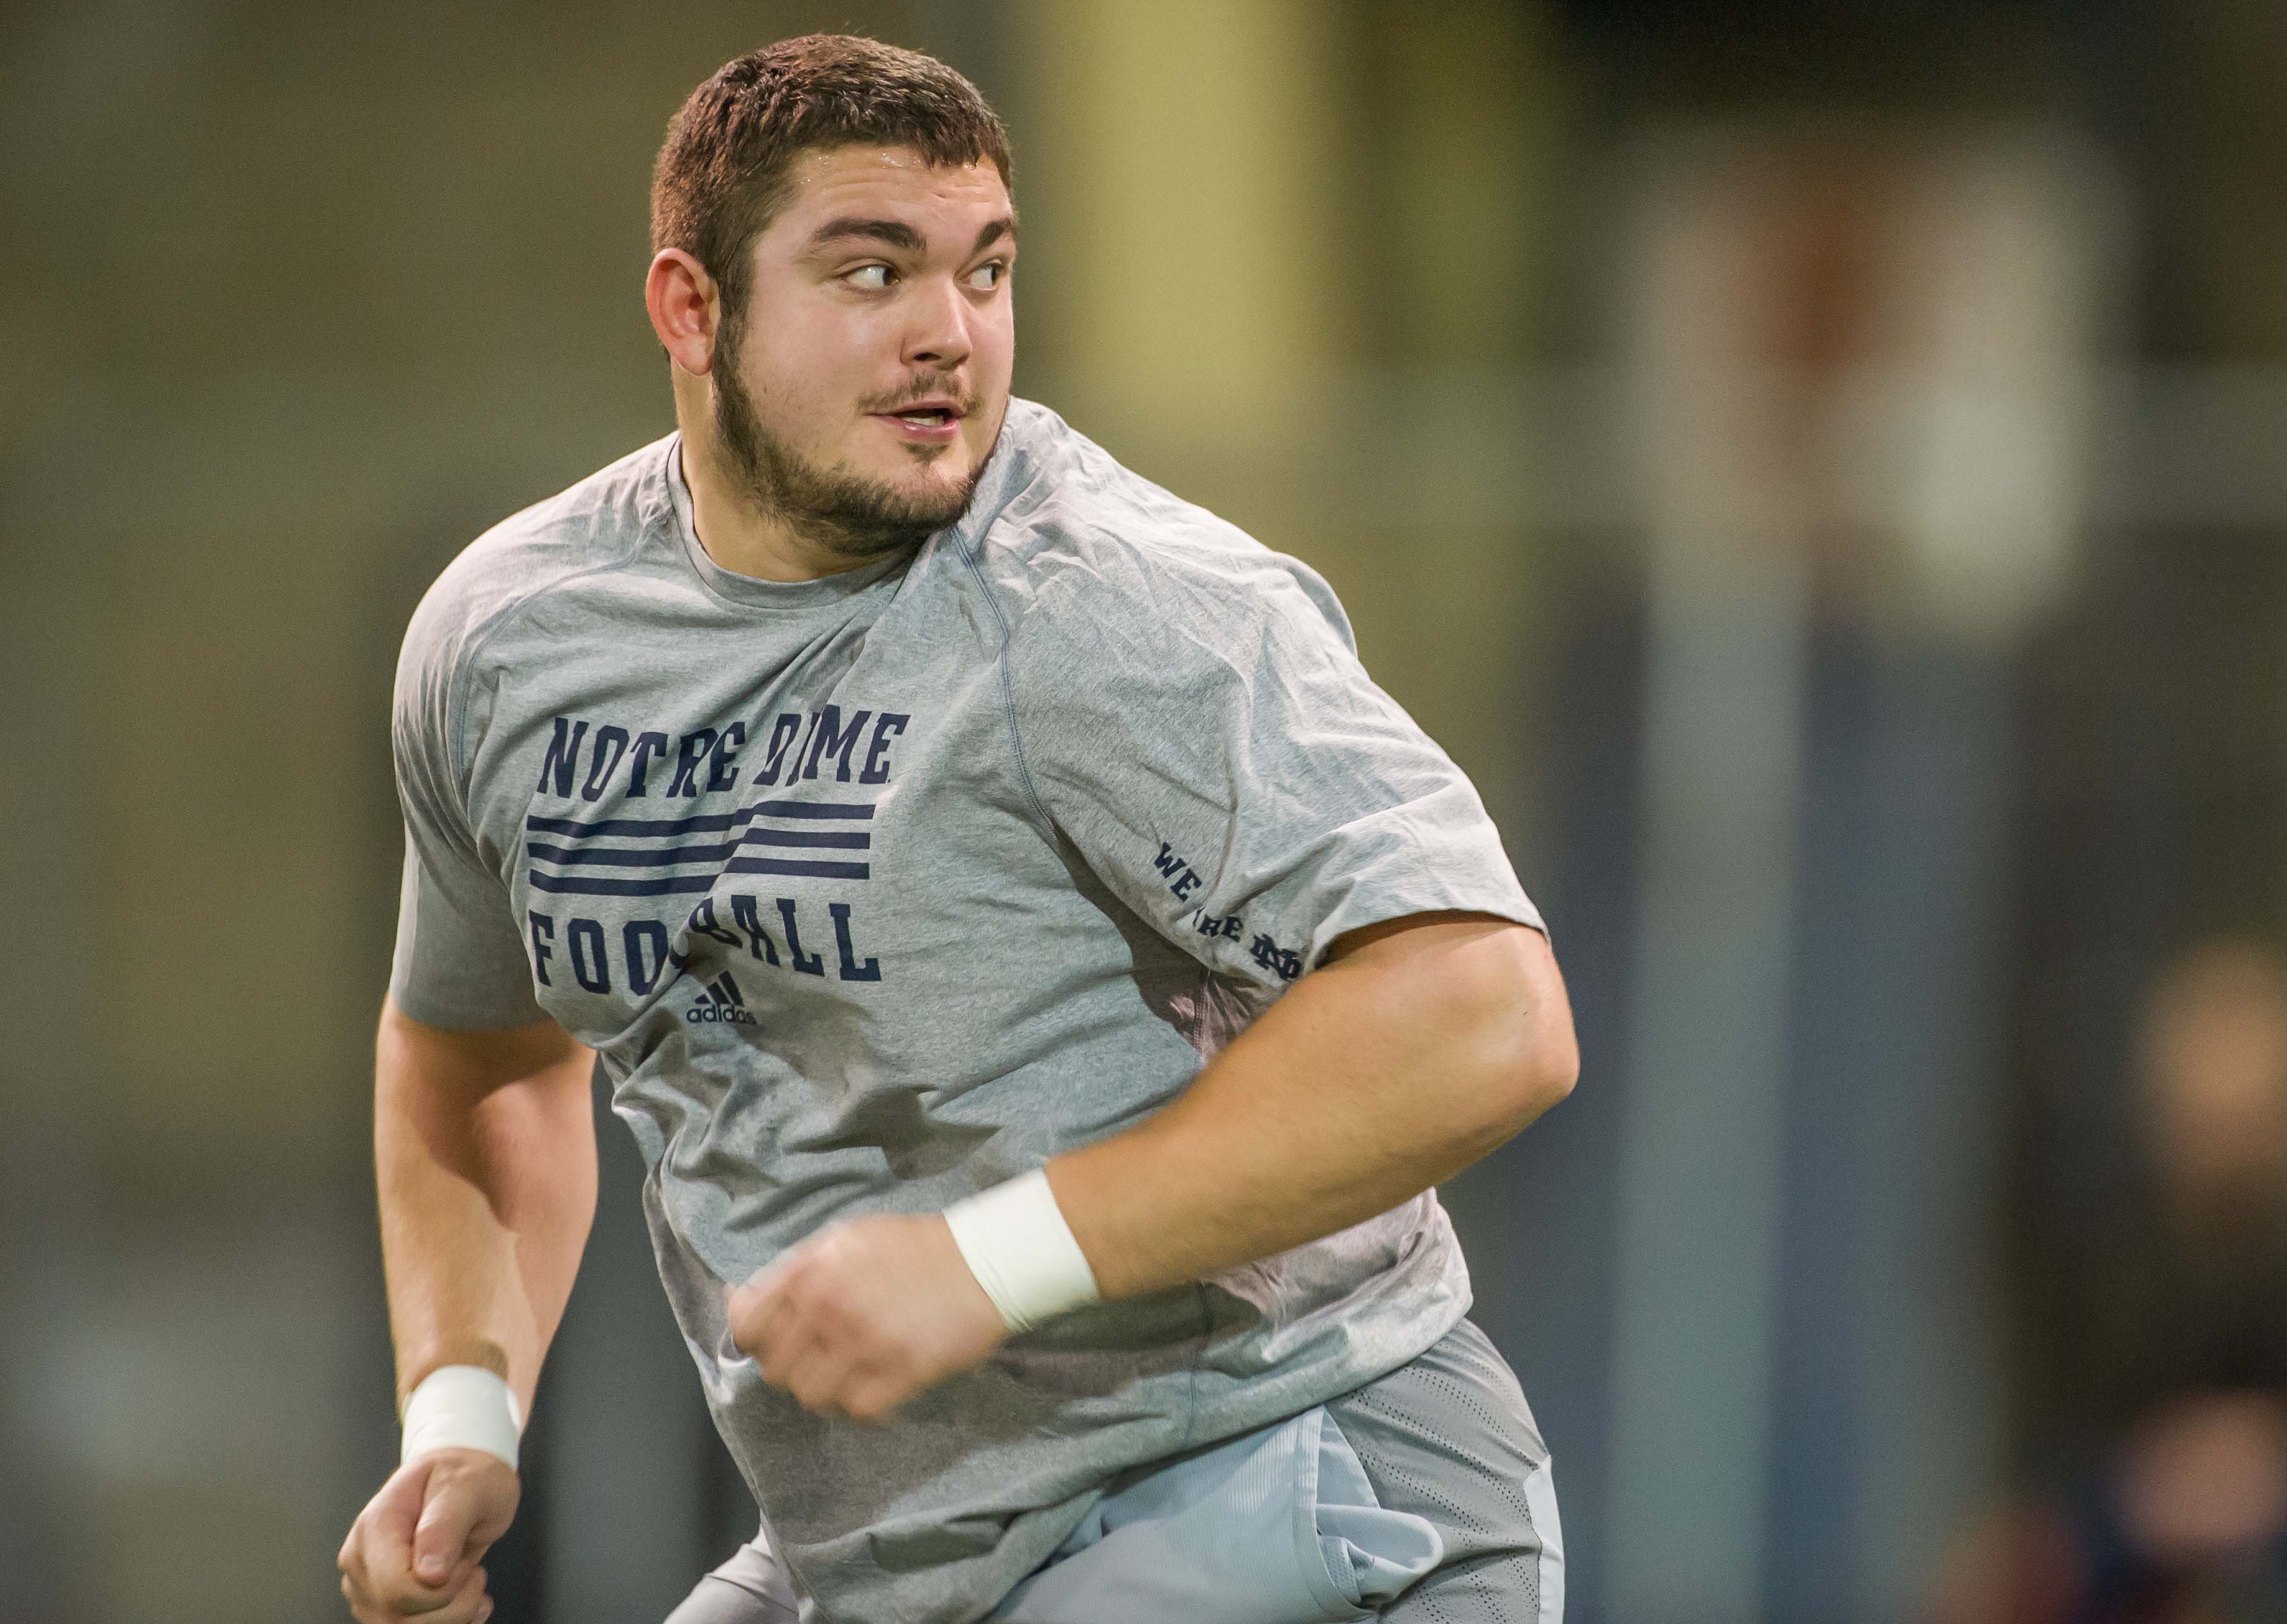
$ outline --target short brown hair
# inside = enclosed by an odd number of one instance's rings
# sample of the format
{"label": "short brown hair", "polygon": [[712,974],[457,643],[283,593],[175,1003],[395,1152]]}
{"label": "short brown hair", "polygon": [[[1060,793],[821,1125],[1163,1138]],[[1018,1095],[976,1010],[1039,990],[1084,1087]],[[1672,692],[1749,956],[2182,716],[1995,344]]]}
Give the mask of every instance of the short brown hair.
{"label": "short brown hair", "polygon": [[1007,130],[975,86],[956,70],[924,54],[852,35],[813,35],[784,40],[726,63],[694,91],[672,119],[654,166],[652,196],[652,251],[675,247],[692,255],[716,281],[727,316],[734,319],[744,311],[750,244],[786,201],[786,176],[795,159],[806,150],[855,145],[907,146],[938,166],[991,161],[1006,185],[1013,186]]}

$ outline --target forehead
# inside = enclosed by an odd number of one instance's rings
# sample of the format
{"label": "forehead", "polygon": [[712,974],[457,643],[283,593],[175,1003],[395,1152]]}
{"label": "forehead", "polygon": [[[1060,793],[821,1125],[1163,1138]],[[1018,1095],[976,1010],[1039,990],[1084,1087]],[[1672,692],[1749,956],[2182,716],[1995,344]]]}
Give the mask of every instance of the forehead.
{"label": "forehead", "polygon": [[787,171],[787,200],[763,234],[764,240],[796,248],[817,227],[833,219],[856,215],[907,222],[929,236],[932,226],[967,237],[984,221],[1012,213],[1009,193],[999,170],[988,160],[955,166],[932,164],[915,149],[897,146],[847,146],[799,154]]}

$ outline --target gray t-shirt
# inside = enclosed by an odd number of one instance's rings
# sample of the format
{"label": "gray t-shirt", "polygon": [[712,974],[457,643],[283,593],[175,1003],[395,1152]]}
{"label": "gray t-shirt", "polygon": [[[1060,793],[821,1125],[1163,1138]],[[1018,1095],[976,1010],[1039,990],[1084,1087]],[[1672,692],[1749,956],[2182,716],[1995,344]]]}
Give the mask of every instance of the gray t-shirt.
{"label": "gray t-shirt", "polygon": [[906,556],[800,584],[727,573],[700,547],[672,435],[494,528],[443,573],[412,619],[395,690],[394,743],[408,843],[392,994],[407,1014],[445,1029],[495,1029],[550,1017],[597,1052],[648,1164],[644,1202],[663,1280],[724,1437],[762,1505],[766,1530],[819,1617],[871,1620],[973,1620],[1057,1547],[1114,1472],[1300,1412],[1407,1361],[1455,1324],[1470,1300],[1464,1260],[1433,1192],[1341,1233],[1201,1282],[1072,1313],[1018,1337],[875,1426],[814,1416],[764,1383],[726,1334],[724,1290],[835,1218],[932,1210],[1149,1116],[1346,930],[1428,910],[1476,910],[1539,926],[1468,778],[1365,674],[1341,609],[1319,575],[1128,471],[1041,406],[1015,401],[968,518]]}

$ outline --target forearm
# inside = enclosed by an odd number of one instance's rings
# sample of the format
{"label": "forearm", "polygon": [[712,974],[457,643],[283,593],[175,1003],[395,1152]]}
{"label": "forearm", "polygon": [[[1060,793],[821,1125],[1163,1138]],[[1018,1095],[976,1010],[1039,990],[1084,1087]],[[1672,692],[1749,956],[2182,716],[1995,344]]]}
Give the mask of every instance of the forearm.
{"label": "forearm", "polygon": [[1466,919],[1423,925],[1373,941],[1305,976],[1201,1072],[1182,1096],[1137,1128],[1050,1161],[1047,1172],[1059,1204],[1106,1297],[1131,1297],[1281,1251],[1384,1211],[1482,1157],[1569,1091],[1578,1066],[1569,1008],[1544,938],[1521,926]]}
{"label": "forearm", "polygon": [[382,1237],[400,1403],[424,1375],[447,1363],[479,1365],[507,1378],[528,1415],[542,1358],[563,1313],[594,1213],[596,1170],[590,1084],[592,1056],[550,1025],[486,1034],[445,1033],[411,1020],[386,1005],[376,1044],[376,1148]]}

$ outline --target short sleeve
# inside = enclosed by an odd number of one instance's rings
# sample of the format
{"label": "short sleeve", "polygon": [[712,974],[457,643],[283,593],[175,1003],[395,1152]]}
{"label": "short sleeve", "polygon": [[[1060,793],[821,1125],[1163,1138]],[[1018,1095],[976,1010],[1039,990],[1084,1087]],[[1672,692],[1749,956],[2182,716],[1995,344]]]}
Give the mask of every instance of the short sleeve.
{"label": "short sleeve", "polygon": [[1213,969],[1273,989],[1315,967],[1335,938],[1360,926],[1427,911],[1477,911],[1543,929],[1473,784],[1444,753],[1364,671],[1330,587],[1297,562],[1263,551],[1244,567],[1211,571],[1191,565],[1078,575],[1040,595],[1011,650],[1020,753],[1035,798],[1093,870],[1136,913]]}
{"label": "short sleeve", "polygon": [[484,858],[468,817],[455,753],[454,642],[439,634],[434,594],[415,618],[400,658],[392,714],[392,745],[406,844],[391,993],[396,1005],[417,1021],[451,1029],[497,1029],[547,1018],[533,996],[530,969],[505,881]]}

